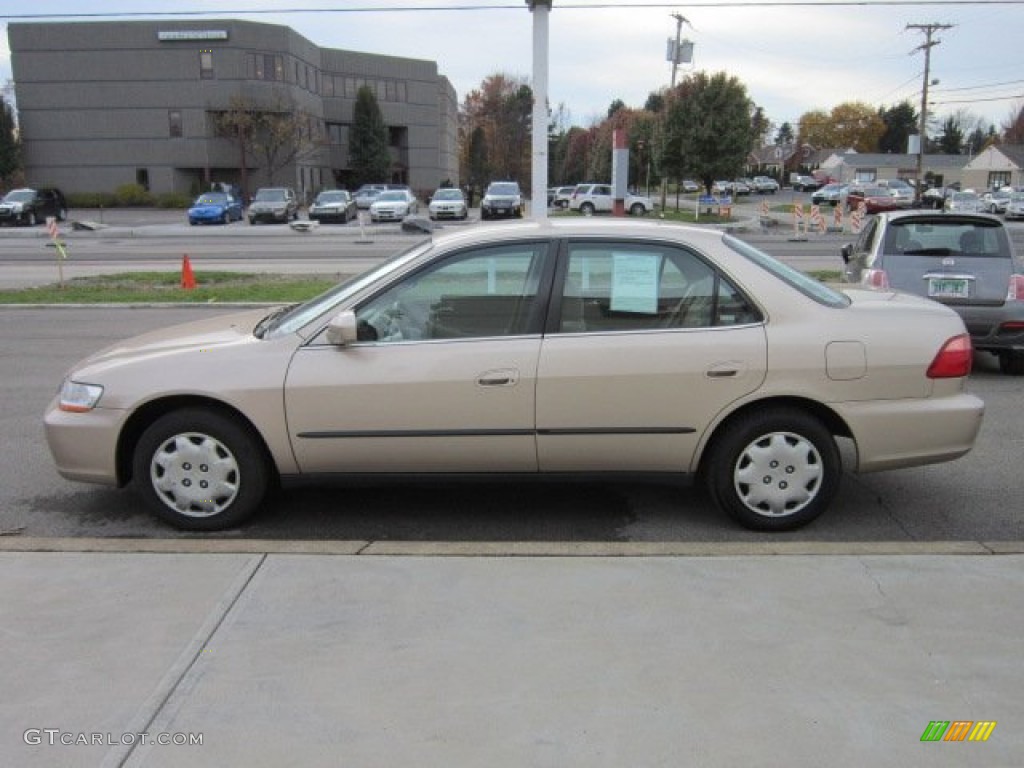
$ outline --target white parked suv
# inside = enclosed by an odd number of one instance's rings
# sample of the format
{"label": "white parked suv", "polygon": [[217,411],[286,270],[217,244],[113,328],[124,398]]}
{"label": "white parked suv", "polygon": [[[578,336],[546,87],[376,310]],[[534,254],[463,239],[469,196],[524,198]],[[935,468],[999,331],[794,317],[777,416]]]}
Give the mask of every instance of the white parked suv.
{"label": "white parked suv", "polygon": [[[585,215],[590,215],[601,212],[613,212],[613,191],[611,185],[605,184],[588,184],[578,184],[569,202],[569,208]],[[651,212],[653,208],[653,204],[650,198],[643,196],[638,196],[627,193],[624,203],[626,212],[635,216],[641,216]]]}

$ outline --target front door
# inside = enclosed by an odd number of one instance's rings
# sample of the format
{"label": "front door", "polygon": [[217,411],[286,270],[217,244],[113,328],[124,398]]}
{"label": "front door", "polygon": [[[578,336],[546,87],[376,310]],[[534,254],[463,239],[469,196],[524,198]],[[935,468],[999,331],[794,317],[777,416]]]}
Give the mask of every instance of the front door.
{"label": "front door", "polygon": [[297,351],[286,380],[285,397],[290,435],[301,471],[343,473],[481,471],[536,472],[537,464],[534,427],[536,371],[540,349],[540,325],[543,313],[538,297],[547,275],[547,240],[460,251],[400,279],[356,308],[360,341],[343,348],[315,342]]}

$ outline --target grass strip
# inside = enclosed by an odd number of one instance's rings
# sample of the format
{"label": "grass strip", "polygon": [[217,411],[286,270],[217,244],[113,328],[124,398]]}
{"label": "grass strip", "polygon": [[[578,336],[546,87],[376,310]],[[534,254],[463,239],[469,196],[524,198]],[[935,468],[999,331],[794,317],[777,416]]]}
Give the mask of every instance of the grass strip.
{"label": "grass strip", "polygon": [[63,287],[57,284],[19,289],[0,290],[0,304],[78,304],[101,303],[208,303],[231,302],[291,303],[306,300],[334,286],[348,275],[290,275],[263,273],[242,273],[223,271],[195,271],[197,287],[189,290],[181,288],[181,274],[176,272],[136,272],[74,278],[65,282]]}

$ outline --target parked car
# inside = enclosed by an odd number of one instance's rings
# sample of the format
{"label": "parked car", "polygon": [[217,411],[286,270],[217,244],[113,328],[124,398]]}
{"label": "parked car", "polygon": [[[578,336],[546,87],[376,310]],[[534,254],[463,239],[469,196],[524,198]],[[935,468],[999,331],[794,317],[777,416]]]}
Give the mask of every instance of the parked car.
{"label": "parked car", "polygon": [[240,221],[243,215],[241,201],[223,192],[210,192],[199,195],[187,212],[187,217],[190,225],[206,224],[228,224],[232,221]]}
{"label": "parked car", "polygon": [[907,211],[879,215],[867,225],[856,243],[843,247],[844,277],[846,281],[922,295],[946,305],[961,315],[976,349],[991,352],[998,357],[1001,371],[1024,376],[1024,263],[1014,254],[1006,229],[1001,221],[988,215]]}
{"label": "parked car", "polygon": [[852,186],[847,190],[846,205],[848,210],[856,210],[862,202],[867,213],[872,214],[887,211],[898,210],[906,206],[886,188],[875,186]]}
{"label": "parked car", "polygon": [[792,188],[797,191],[811,192],[824,185],[819,181],[815,177],[807,175],[796,175],[792,181]]}
{"label": "parked car", "polygon": [[522,218],[524,211],[523,197],[518,183],[511,181],[497,181],[489,184],[481,201],[481,219],[486,220],[501,217],[511,217]]}
{"label": "parked car", "polygon": [[294,190],[290,188],[277,187],[273,188],[262,188],[258,190],[246,214],[250,225],[260,222],[279,223],[285,223],[298,219],[298,202]]}
{"label": "parked car", "polygon": [[954,192],[946,198],[944,208],[946,211],[963,213],[977,213],[984,212],[985,208],[980,196],[972,191],[967,190]]}
{"label": "parked car", "polygon": [[321,191],[315,198],[308,211],[308,218],[312,221],[316,221],[324,223],[335,222],[347,223],[358,217],[358,210],[357,203],[349,192],[345,190],[330,189]]}
{"label": "parked car", "polygon": [[359,187],[352,195],[355,200],[359,209],[368,209],[372,203],[380,193],[388,189],[387,184],[365,184]]}
{"label": "parked car", "polygon": [[1009,220],[1020,219],[1024,219],[1024,192],[1015,192],[1010,195],[1004,214],[1005,219]]}
{"label": "parked car", "polygon": [[446,218],[465,220],[468,216],[468,205],[464,194],[459,188],[439,188],[431,197],[428,207],[428,215],[431,220]]}
{"label": "parked car", "polygon": [[877,181],[877,186],[888,189],[893,196],[901,203],[901,207],[906,208],[911,208],[914,203],[915,195],[914,188],[908,183],[901,179],[887,179]]}
{"label": "parked car", "polygon": [[1005,188],[986,193],[982,197],[982,201],[985,211],[992,214],[1004,214],[1011,197],[1012,189]]}
{"label": "parked car", "polygon": [[418,213],[418,201],[409,189],[389,189],[379,194],[371,204],[369,210],[371,222],[394,221],[400,221],[409,215]]}
{"label": "parked car", "polygon": [[814,191],[811,196],[811,203],[817,205],[829,205],[833,207],[840,205],[845,205],[849,185],[835,182],[826,185]]}
{"label": "parked car", "polygon": [[729,183],[728,190],[733,196],[737,197],[751,194],[752,188],[748,180],[742,179],[736,179]]}
{"label": "parked car", "polygon": [[759,194],[774,194],[779,191],[780,187],[777,181],[769,177],[763,176],[755,176],[753,179],[753,190]]}
{"label": "parked car", "polygon": [[575,185],[571,186],[561,186],[556,189],[551,205],[556,208],[567,209],[573,193],[575,190]]}
{"label": "parked car", "polygon": [[703,187],[695,181],[688,179],[686,179],[681,182],[681,188],[684,193],[694,193],[699,192]]}
{"label": "parked car", "polygon": [[[585,215],[592,215],[596,213],[611,213],[614,209],[613,191],[611,185],[586,183],[577,185],[569,204],[569,208]],[[654,206],[650,198],[627,193],[624,199],[624,211],[633,216],[641,216],[651,212]]]}
{"label": "parked car", "polygon": [[68,208],[65,198],[61,191],[55,188],[20,188],[9,191],[0,202],[0,226],[5,224],[34,226],[43,222],[50,216],[59,221],[66,220]]}
{"label": "parked car", "polygon": [[[654,223],[569,218],[460,230],[419,242],[373,270],[303,304],[212,317],[124,341],[73,366],[44,414],[46,436],[60,475],[78,481],[135,487],[152,511],[171,525],[204,531],[236,526],[261,507],[280,480],[425,475],[453,478],[486,474],[592,476],[606,482],[611,473],[700,480],[719,507],[750,528],[777,530],[799,527],[824,512],[838,491],[844,470],[866,472],[946,461],[970,451],[980,427],[984,403],[966,390],[972,349],[961,318],[947,306],[907,294],[832,289],[720,230]],[[835,437],[851,442],[846,468]]]}

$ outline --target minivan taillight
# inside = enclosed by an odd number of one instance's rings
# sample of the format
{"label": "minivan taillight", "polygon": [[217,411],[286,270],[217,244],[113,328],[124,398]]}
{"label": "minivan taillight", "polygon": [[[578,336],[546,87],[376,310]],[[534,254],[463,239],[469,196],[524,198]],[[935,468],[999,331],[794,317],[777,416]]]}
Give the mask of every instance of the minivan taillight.
{"label": "minivan taillight", "polygon": [[890,289],[887,273],[881,269],[869,269],[865,271],[863,279],[864,284],[874,288],[885,289]]}
{"label": "minivan taillight", "polygon": [[1024,301],[1024,274],[1011,274],[1009,282],[1008,291],[1006,299],[1008,301],[1019,300]]}
{"label": "minivan taillight", "polygon": [[927,370],[927,377],[932,379],[943,378],[960,378],[968,376],[972,368],[973,348],[969,334],[963,334],[949,339],[938,352]]}

